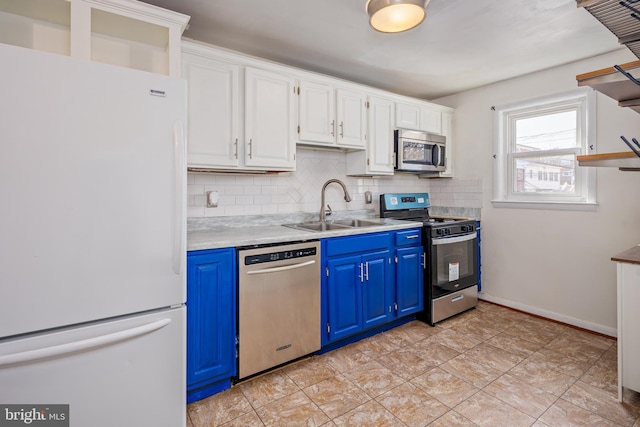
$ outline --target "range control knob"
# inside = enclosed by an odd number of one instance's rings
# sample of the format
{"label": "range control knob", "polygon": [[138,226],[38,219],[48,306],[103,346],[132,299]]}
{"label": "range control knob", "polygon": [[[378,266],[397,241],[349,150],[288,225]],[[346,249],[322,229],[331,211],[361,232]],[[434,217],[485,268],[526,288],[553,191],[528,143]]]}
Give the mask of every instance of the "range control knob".
{"label": "range control knob", "polygon": [[463,232],[467,232],[468,230],[468,226],[464,225],[461,226],[461,231]]}

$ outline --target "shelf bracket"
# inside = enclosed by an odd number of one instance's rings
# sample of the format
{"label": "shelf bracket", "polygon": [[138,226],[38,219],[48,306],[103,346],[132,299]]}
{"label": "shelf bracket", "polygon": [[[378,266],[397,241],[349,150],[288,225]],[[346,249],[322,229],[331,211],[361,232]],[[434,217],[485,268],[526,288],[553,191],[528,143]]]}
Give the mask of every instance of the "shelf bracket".
{"label": "shelf bracket", "polygon": [[623,69],[618,65],[614,65],[613,68],[614,68],[635,84],[639,86],[640,86],[640,81],[633,76],[629,73]]}

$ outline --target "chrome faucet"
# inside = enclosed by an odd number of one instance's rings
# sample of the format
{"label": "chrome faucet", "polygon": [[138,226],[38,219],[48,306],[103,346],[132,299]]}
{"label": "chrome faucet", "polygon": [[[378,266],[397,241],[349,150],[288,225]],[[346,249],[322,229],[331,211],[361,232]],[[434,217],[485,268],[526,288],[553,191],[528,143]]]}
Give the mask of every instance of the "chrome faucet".
{"label": "chrome faucet", "polygon": [[[325,191],[327,186],[332,183],[336,183],[340,185],[344,192],[344,199],[347,203],[351,201],[351,196],[347,190],[346,186],[341,180],[337,179],[331,179],[326,181],[323,186],[321,192],[321,202],[320,217],[320,221],[324,222],[326,220],[325,201]],[[329,208],[329,214],[331,211],[330,206]]]}

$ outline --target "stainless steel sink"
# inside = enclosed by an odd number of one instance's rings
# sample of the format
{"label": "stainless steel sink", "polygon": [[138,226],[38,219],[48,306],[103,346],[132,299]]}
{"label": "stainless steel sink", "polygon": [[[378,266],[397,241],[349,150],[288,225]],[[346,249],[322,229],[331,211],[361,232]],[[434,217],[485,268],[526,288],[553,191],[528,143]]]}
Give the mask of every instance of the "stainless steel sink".
{"label": "stainless steel sink", "polygon": [[336,220],[332,223],[336,224],[345,225],[356,228],[365,227],[380,226],[385,224],[381,221],[370,220],[354,219],[348,219],[346,220]]}
{"label": "stainless steel sink", "polygon": [[301,229],[303,230],[317,232],[335,230],[342,230],[352,228],[347,225],[343,225],[337,224],[330,222],[324,222],[316,221],[314,222],[310,222],[294,224],[285,224],[284,226],[297,229]]}
{"label": "stainless steel sink", "polygon": [[318,232],[336,230],[343,230],[351,228],[369,227],[385,225],[383,221],[378,221],[355,219],[350,219],[346,220],[337,220],[329,222],[323,221],[317,221],[293,224],[284,224],[286,227],[308,231]]}

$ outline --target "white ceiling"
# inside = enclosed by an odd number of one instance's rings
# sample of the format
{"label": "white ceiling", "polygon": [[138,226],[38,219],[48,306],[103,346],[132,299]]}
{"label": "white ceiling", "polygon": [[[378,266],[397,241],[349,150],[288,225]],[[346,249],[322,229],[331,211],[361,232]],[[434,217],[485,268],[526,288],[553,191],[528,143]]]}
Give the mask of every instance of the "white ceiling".
{"label": "white ceiling", "polygon": [[433,99],[517,76],[586,58],[620,48],[615,37],[584,9],[576,7],[576,0],[432,0],[427,9],[427,18],[418,28],[399,34],[381,34],[370,28],[365,8],[366,0],[144,0],[148,3],[191,15],[190,26],[183,36],[282,63],[355,81],[401,94],[427,99]]}

